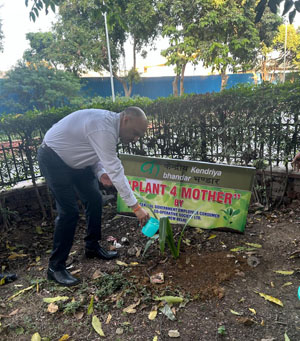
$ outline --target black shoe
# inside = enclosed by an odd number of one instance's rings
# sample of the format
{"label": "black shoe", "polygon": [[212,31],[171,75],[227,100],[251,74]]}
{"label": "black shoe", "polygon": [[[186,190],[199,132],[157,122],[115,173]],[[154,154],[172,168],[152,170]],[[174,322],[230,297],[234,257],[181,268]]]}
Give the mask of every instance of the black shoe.
{"label": "black shoe", "polygon": [[6,284],[12,282],[17,279],[17,275],[12,273],[3,273],[1,274],[0,275],[0,282],[4,284]]}
{"label": "black shoe", "polygon": [[49,280],[53,280],[62,285],[67,286],[73,286],[79,284],[80,280],[76,278],[71,275],[66,269],[58,271],[55,271],[50,268],[49,268],[47,272],[48,281]]}
{"label": "black shoe", "polygon": [[87,258],[97,258],[106,260],[110,260],[119,256],[117,251],[107,251],[99,246],[97,249],[90,249],[86,248],[85,250],[85,254]]}

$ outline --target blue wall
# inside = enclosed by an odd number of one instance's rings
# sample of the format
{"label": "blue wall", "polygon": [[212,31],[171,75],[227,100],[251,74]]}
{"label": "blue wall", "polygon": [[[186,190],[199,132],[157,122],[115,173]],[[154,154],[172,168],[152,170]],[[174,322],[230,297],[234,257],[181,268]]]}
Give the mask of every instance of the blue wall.
{"label": "blue wall", "polygon": [[[169,76],[165,77],[150,77],[142,78],[140,82],[133,85],[132,96],[138,95],[155,99],[159,97],[167,97],[173,94],[172,85],[174,78],[173,76]],[[194,93],[198,94],[210,92],[219,92],[221,87],[221,76],[217,75],[213,75],[209,76],[186,76],[184,80],[184,93]],[[81,92],[84,97],[93,97],[97,96],[106,97],[111,97],[111,85],[109,77],[98,77],[96,78],[82,78],[81,82],[83,86]],[[247,74],[230,74],[228,80],[227,87],[231,87],[239,83],[254,83],[253,75],[249,73]],[[114,80],[115,95],[124,96],[123,88],[121,83],[115,79]],[[0,103],[0,113],[5,111],[5,108]],[[4,79],[0,79],[0,92],[1,90],[1,84]]]}
{"label": "blue wall", "polygon": [[[175,77],[171,76],[165,77],[148,77],[144,78],[138,83],[133,85],[132,96],[138,95],[155,99],[159,97],[167,97],[173,93],[172,84]],[[198,94],[210,92],[219,92],[221,87],[221,75],[212,75],[208,76],[186,76],[184,80],[184,93],[196,93]],[[104,97],[111,96],[111,85],[109,77],[100,77],[98,78],[82,78],[83,87],[82,92],[84,95],[89,97],[100,96]],[[230,74],[228,79],[227,86],[229,88],[240,83],[254,83],[253,74],[248,73],[246,74]],[[114,83],[115,95],[124,96],[123,88],[120,82],[114,79]]]}

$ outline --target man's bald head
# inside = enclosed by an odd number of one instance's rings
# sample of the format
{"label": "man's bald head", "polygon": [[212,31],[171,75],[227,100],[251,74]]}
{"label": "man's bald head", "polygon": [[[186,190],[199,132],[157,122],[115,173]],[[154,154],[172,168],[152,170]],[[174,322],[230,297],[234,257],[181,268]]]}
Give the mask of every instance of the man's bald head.
{"label": "man's bald head", "polygon": [[147,129],[148,123],[147,117],[142,109],[138,107],[132,106],[126,108],[121,114],[120,131],[119,135],[122,142],[124,143],[135,142],[141,137],[143,137]]}

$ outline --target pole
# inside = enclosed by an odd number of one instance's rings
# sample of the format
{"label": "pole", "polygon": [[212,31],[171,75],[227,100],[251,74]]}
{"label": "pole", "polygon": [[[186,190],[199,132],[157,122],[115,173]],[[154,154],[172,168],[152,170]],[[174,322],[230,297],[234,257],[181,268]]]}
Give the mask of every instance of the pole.
{"label": "pole", "polygon": [[[108,53],[109,65],[110,73],[111,85],[112,97],[112,101],[115,102],[114,82],[113,79],[112,66],[111,59],[110,48],[109,37],[107,24],[106,11],[104,14],[105,27],[106,35],[107,47]],[[103,3],[104,5],[104,2]]]}
{"label": "pole", "polygon": [[286,58],[287,42],[287,22],[286,20],[285,27],[285,37],[284,52],[284,60],[283,62],[284,66],[283,79],[283,83],[285,82],[286,66]]}

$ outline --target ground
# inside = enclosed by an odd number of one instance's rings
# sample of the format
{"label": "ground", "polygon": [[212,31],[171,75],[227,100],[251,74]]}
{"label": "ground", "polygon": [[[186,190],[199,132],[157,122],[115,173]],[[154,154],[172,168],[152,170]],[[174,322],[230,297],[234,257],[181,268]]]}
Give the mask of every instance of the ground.
{"label": "ground", "polygon": [[[63,288],[46,279],[45,274],[52,241],[53,224],[51,220],[41,223],[40,217],[30,216],[24,217],[7,231],[0,231],[0,265],[10,272],[18,273],[17,281],[0,286],[0,340],[31,340],[32,335],[38,332],[42,340],[63,340],[90,341],[102,339],[92,326],[92,319],[95,315],[100,321],[106,340],[170,340],[170,331],[175,330],[179,340],[198,340],[202,341],[225,340],[247,341],[274,340],[300,341],[300,302],[297,296],[297,291],[300,284],[300,203],[294,200],[293,204],[278,211],[261,211],[253,206],[250,210],[244,234],[188,228],[185,233],[179,258],[174,261],[168,248],[161,255],[157,241],[151,245],[143,257],[143,252],[148,239],[143,236],[135,218],[117,216],[114,201],[104,208],[103,245],[108,248],[113,248],[113,237],[120,244],[118,261],[87,260],[84,255],[84,217],[81,218],[73,248],[69,260],[71,272],[81,279],[81,284],[73,288]],[[164,296],[183,297],[183,302],[171,304],[155,299]],[[42,299],[67,295],[66,301],[57,301],[50,306]],[[150,278],[160,273],[164,273],[164,283],[151,283]],[[280,300],[283,306],[264,298],[260,293]],[[173,230],[177,241],[182,226],[176,225]],[[149,313],[156,310],[157,314],[153,320],[149,319]],[[280,274],[278,270],[291,272]]]}

